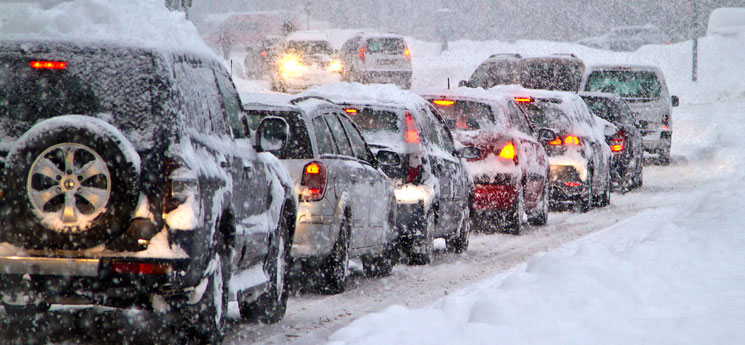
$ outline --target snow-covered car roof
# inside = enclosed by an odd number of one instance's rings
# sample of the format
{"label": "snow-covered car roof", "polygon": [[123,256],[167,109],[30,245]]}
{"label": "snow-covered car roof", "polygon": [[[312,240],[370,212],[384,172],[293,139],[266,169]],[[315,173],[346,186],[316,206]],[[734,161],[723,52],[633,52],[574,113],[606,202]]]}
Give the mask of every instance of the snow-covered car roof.
{"label": "snow-covered car roof", "polygon": [[320,96],[294,95],[275,93],[242,93],[240,96],[245,108],[255,110],[301,111],[308,114],[320,107],[337,106],[336,104]]}
{"label": "snow-covered car roof", "polygon": [[287,36],[286,41],[329,41],[327,34],[320,31],[310,30],[308,31],[297,31],[292,33]]}
{"label": "snow-covered car roof", "polygon": [[7,14],[8,19],[0,23],[0,38],[15,40],[42,40],[53,41],[60,40],[98,44],[102,42],[109,42],[113,44],[137,46],[163,50],[189,52],[211,57],[215,54],[203,41],[194,25],[180,12],[171,12],[164,6],[162,1],[153,0],[133,1],[98,1],[93,8],[90,1],[80,0],[71,0],[46,9],[36,5],[13,8],[17,13]]}
{"label": "snow-covered car roof", "polygon": [[327,98],[335,103],[352,103],[387,106],[404,107],[411,109],[416,109],[427,106],[428,102],[417,94],[407,90],[402,90],[397,86],[390,84],[371,84],[367,85],[358,83],[354,83],[340,82],[311,87],[297,96],[318,96]]}
{"label": "snow-covered car roof", "polygon": [[444,90],[430,90],[419,93],[423,96],[437,96],[450,97],[464,99],[473,99],[497,101],[502,101],[500,100],[511,98],[512,94],[497,92],[494,89],[486,90],[480,87],[476,88],[462,87],[457,87],[459,88]]}
{"label": "snow-covered car roof", "polygon": [[595,64],[587,67],[586,70],[587,72],[591,71],[602,70],[626,70],[647,71],[651,71],[661,73],[661,69],[658,67],[653,65],[637,64],[626,64],[623,63],[619,64]]}

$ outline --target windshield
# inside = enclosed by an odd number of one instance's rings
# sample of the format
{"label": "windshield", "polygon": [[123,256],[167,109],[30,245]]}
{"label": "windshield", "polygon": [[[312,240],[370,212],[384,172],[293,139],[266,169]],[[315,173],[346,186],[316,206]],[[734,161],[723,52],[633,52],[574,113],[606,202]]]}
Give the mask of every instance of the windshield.
{"label": "windshield", "polygon": [[332,55],[333,51],[327,41],[318,40],[320,41],[288,41],[286,50],[296,52],[307,55],[319,54],[323,54]]}
{"label": "windshield", "polygon": [[602,92],[615,93],[624,98],[659,98],[661,90],[661,86],[655,72],[646,71],[595,71],[588,76],[585,91],[598,91]]}
{"label": "windshield", "polygon": [[406,48],[405,44],[403,40],[399,38],[375,38],[367,40],[366,51],[368,53],[403,53]]}
{"label": "windshield", "polygon": [[584,100],[591,112],[597,116],[605,120],[615,124],[631,124],[631,120],[625,110],[620,104],[610,99],[594,97],[583,97]]}
{"label": "windshield", "polygon": [[440,112],[448,128],[452,130],[478,130],[494,123],[493,115],[489,105],[477,102],[469,101],[455,101],[455,103],[443,105],[435,103],[435,100],[430,100]]}
{"label": "windshield", "polygon": [[152,134],[152,103],[151,89],[153,65],[152,57],[145,55],[137,55],[123,50],[117,52],[117,59],[99,51],[87,53],[77,52],[73,54],[58,51],[60,58],[55,60],[67,62],[64,69],[33,69],[30,64],[31,58],[16,56],[0,55],[0,133],[4,137],[18,137],[35,123],[56,116],[70,114],[89,115],[94,116],[100,113],[110,114],[110,121],[125,133],[136,131],[147,136]]}
{"label": "windshield", "polygon": [[545,128],[566,129],[570,121],[569,117],[567,115],[557,104],[548,102],[535,102],[537,103],[523,104],[521,102],[521,107],[525,110],[532,125],[536,128]]}

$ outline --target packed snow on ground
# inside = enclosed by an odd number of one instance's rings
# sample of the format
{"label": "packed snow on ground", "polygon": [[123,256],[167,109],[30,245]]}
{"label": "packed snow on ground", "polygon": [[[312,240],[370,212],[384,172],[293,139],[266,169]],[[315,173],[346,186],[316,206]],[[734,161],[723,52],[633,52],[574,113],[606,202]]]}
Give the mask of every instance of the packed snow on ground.
{"label": "packed snow on ground", "polygon": [[[741,153],[745,143],[745,91],[741,58],[745,51],[745,38],[705,37],[700,42],[701,65],[698,83],[690,82],[690,42],[673,45],[643,47],[635,53],[615,54],[572,45],[556,43],[519,42],[510,46],[525,54],[576,51],[587,60],[601,62],[628,62],[660,65],[665,72],[672,92],[681,96],[684,106],[676,109],[673,151],[678,163],[670,168],[647,168],[644,174],[661,175],[680,190],[661,197],[670,198],[669,206],[648,209],[622,222],[555,250],[537,255],[512,270],[450,295],[424,308],[412,309],[397,305],[360,318],[330,337],[331,344],[491,344],[495,343],[542,344],[703,344],[740,344],[745,342],[745,252],[745,234],[742,230],[745,186],[743,170],[745,161]],[[488,54],[506,50],[482,48],[509,45],[497,42],[455,42],[445,54],[454,58],[446,65],[434,44],[417,43],[414,49],[430,49],[414,68],[421,84],[432,84],[422,79],[451,74],[464,78]],[[462,51],[485,51],[480,54],[463,54]]]}

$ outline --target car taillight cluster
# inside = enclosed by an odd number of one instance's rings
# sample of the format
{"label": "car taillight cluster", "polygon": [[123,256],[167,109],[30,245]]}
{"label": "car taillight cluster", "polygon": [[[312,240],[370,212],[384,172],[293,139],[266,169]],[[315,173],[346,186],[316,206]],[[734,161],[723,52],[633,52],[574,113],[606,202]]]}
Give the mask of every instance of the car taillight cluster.
{"label": "car taillight cluster", "polygon": [[625,146],[625,133],[621,130],[620,129],[610,141],[610,150],[613,152],[620,152],[624,150]]}
{"label": "car taillight cluster", "polygon": [[61,70],[65,69],[67,66],[67,62],[63,61],[30,61],[30,67],[34,69],[42,69]]}
{"label": "car taillight cluster", "polygon": [[581,145],[581,142],[579,137],[571,135],[568,135],[563,139],[557,136],[554,140],[548,142],[548,145],[563,145],[561,144],[568,146],[577,146]]}
{"label": "car taillight cluster", "polygon": [[663,114],[661,125],[662,123],[663,129],[667,130],[669,127],[670,115],[668,114],[664,115]]}
{"label": "car taillight cluster", "polygon": [[406,57],[406,58],[410,60],[411,58],[410,52],[408,48],[405,48],[403,52],[403,53]]}
{"label": "car taillight cluster", "polygon": [[[414,119],[412,115],[409,111],[405,111],[405,139],[407,144],[412,144],[416,145],[420,143],[419,135]],[[412,156],[410,156],[408,172],[407,177],[407,183],[413,183],[418,177],[421,171],[421,162],[417,159]]]}
{"label": "car taillight cluster", "polygon": [[362,62],[365,62],[365,57],[366,47],[364,46],[360,48],[359,53],[359,57]]}
{"label": "car taillight cluster", "polygon": [[501,158],[515,161],[516,159],[516,153],[514,145],[512,141],[508,141],[500,150],[498,156]]}
{"label": "car taillight cluster", "polygon": [[303,173],[301,182],[301,186],[305,187],[305,188],[300,197],[302,201],[318,201],[323,199],[327,184],[327,169],[321,162],[312,162],[303,167]]}

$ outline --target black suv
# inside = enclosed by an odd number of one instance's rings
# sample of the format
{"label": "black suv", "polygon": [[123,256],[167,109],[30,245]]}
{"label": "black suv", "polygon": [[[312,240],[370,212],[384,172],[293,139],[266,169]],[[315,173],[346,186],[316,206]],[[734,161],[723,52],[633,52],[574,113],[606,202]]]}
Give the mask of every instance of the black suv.
{"label": "black suv", "polygon": [[499,85],[519,84],[528,89],[540,89],[558,91],[567,91],[578,92],[585,69],[583,61],[573,54],[553,54],[545,56],[525,57],[519,54],[494,54],[478,66],[468,81],[460,81],[459,86],[490,88]]}
{"label": "black suv", "polygon": [[[118,43],[26,41],[0,41],[0,220],[0,298],[7,314],[23,318],[48,309],[51,304],[91,304],[117,307],[142,306],[169,313],[191,337],[207,343],[221,342],[229,295],[237,294],[242,316],[268,322],[277,321],[284,315],[286,300],[284,273],[295,225],[296,201],[291,182],[275,157],[259,151],[283,146],[287,139],[287,122],[273,117],[261,124],[255,150],[240,119],[242,107],[228,72],[216,59],[186,52],[137,47]],[[263,270],[262,280],[239,278]]]}

